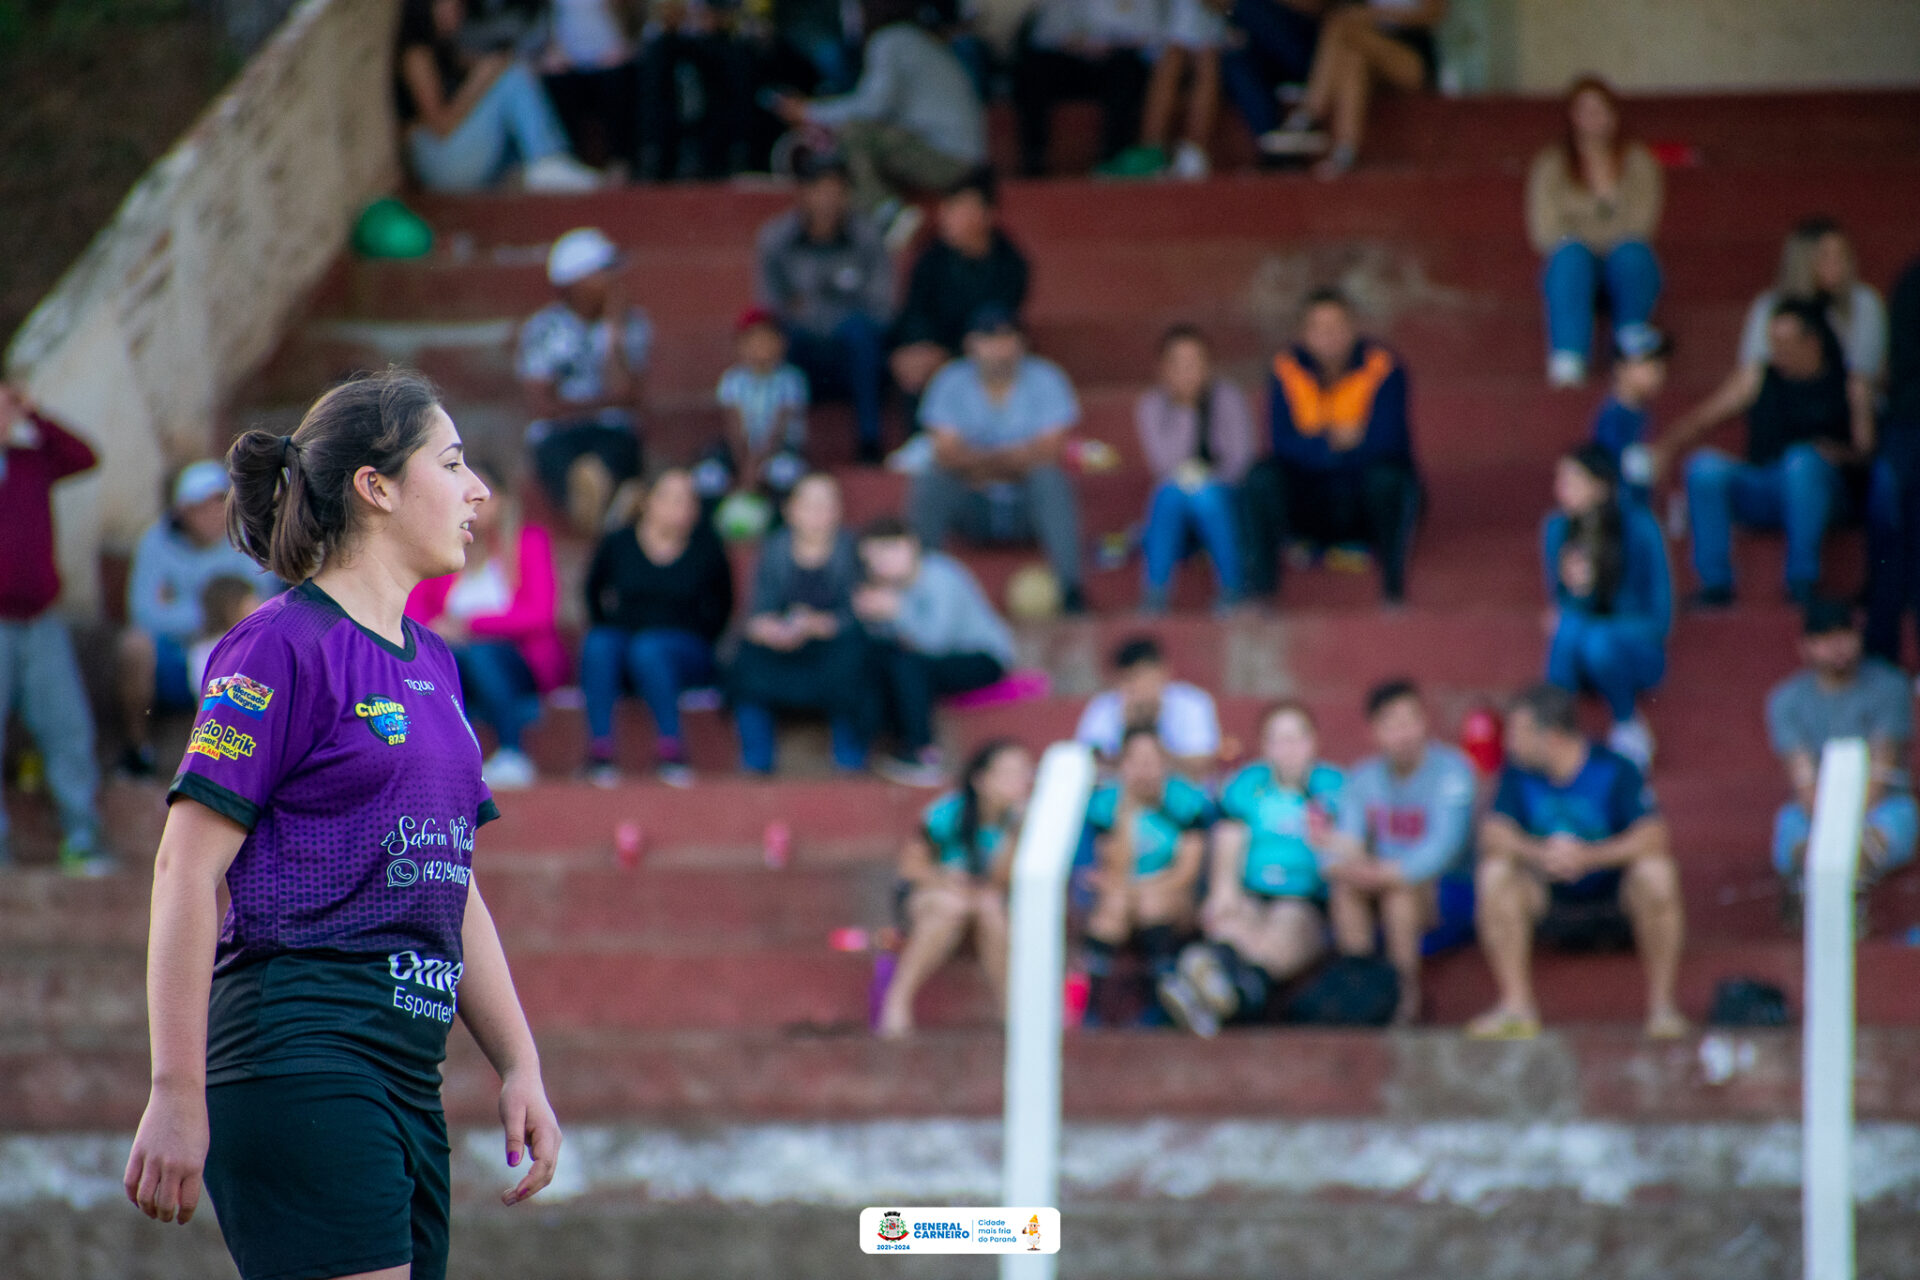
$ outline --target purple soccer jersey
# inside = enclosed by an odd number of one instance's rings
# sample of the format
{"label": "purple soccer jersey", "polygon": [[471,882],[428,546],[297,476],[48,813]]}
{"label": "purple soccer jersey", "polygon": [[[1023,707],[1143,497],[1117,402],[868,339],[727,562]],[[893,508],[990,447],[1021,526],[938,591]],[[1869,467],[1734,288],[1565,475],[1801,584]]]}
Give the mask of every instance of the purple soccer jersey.
{"label": "purple soccer jersey", "polygon": [[475,831],[498,814],[481,776],[481,751],[463,712],[457,668],[444,641],[409,619],[404,649],[362,628],[309,582],[268,603],[233,629],[211,653],[201,709],[168,799],[193,799],[247,827],[250,831],[226,877],[232,900],[218,943],[210,1034],[209,1082],[339,1065],[400,1075],[422,1093],[443,1054],[463,968],[461,942]]}

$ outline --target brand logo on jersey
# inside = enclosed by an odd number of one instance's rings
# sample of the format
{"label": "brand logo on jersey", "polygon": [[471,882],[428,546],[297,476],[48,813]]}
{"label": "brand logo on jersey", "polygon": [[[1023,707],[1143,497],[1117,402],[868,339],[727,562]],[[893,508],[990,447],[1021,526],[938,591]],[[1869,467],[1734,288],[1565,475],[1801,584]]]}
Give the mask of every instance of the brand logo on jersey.
{"label": "brand logo on jersey", "polygon": [[450,1024],[456,1011],[458,987],[465,969],[461,962],[423,956],[411,949],[389,955],[389,974],[397,983],[414,985],[444,995],[444,1001],[414,996],[403,985],[393,988],[392,1007],[406,1013],[412,1018],[425,1018]]}
{"label": "brand logo on jersey", "polygon": [[202,711],[208,711],[222,705],[231,706],[252,719],[261,719],[274,694],[273,689],[243,674],[237,674],[209,679],[205,689]]}
{"label": "brand logo on jersey", "polygon": [[376,696],[357,703],[354,708],[356,715],[365,721],[375,736],[391,746],[405,743],[411,724],[403,704],[389,698]]}
{"label": "brand logo on jersey", "polygon": [[436,691],[435,685],[430,681],[419,680],[406,677],[403,681],[411,691],[419,693],[432,693]]}
{"label": "brand logo on jersey", "polygon": [[232,727],[210,722],[199,726],[193,731],[187,750],[189,754],[201,754],[215,760],[247,758],[253,756],[257,739]]}

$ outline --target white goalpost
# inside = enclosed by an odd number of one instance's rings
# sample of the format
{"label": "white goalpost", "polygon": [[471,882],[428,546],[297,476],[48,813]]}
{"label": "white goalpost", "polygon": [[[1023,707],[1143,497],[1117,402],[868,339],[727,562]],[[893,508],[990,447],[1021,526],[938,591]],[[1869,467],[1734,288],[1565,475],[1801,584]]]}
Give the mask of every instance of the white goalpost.
{"label": "white goalpost", "polygon": [[[1061,1109],[1061,1050],[1067,881],[1094,779],[1094,760],[1089,748],[1076,743],[1056,743],[1044,753],[1013,865],[1010,906],[1002,1203],[1010,1207],[1053,1207],[1058,1205]],[[1001,1280],[1053,1280],[1056,1254],[1002,1255]]]}

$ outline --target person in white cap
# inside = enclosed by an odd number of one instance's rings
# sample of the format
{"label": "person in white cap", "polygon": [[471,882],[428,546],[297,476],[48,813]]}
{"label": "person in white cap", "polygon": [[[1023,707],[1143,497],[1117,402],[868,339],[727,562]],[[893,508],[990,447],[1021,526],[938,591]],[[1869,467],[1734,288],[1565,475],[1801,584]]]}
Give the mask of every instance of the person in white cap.
{"label": "person in white cap", "polygon": [[552,503],[564,509],[581,536],[597,537],[616,485],[640,474],[639,420],[645,404],[645,373],[652,340],[652,324],[644,311],[628,302],[621,276],[623,256],[604,232],[592,227],[569,230],[555,241],[548,256],[548,276],[560,298],[529,317],[519,336],[515,370],[532,417],[526,438],[534,468]]}
{"label": "person in white cap", "polygon": [[153,714],[196,710],[198,701],[189,670],[189,649],[204,627],[202,596],[207,584],[219,576],[236,575],[255,584],[256,594],[264,599],[281,585],[228,541],[226,503],[229,486],[227,470],[218,460],[199,460],[184,467],[175,478],[168,512],[145,532],[134,551],[127,591],[128,626],[119,643],[118,687],[126,744],[119,766],[123,775],[146,779],[155,773],[151,726]]}

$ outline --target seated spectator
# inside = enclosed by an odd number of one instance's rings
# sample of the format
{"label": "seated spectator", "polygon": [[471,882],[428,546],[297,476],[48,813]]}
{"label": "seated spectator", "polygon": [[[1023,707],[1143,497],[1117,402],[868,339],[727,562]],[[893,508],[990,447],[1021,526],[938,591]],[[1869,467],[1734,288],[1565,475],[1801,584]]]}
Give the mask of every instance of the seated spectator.
{"label": "seated spectator", "polygon": [[249,581],[262,598],[278,590],[280,585],[227,539],[227,498],[230,484],[224,463],[204,459],[184,467],[175,478],[168,513],[144,532],[132,556],[127,591],[128,626],[118,644],[118,685],[125,742],[119,769],[128,778],[151,778],[155,771],[151,724],[154,713],[190,713],[199,709],[200,688],[190,680],[188,651],[206,628],[201,596],[212,579],[233,574]]}
{"label": "seated spectator", "polygon": [[1182,324],[1169,329],[1161,341],[1158,383],[1136,401],[1136,425],[1144,457],[1155,481],[1142,538],[1145,577],[1144,608],[1157,614],[1169,607],[1173,574],[1189,546],[1197,540],[1213,561],[1220,606],[1236,604],[1245,588],[1241,568],[1237,489],[1253,462],[1256,444],[1250,409],[1239,387],[1213,370],[1210,348],[1200,330]]}
{"label": "seated spectator", "polygon": [[863,633],[852,612],[852,598],[862,576],[854,538],[843,529],[840,488],[831,477],[817,473],[802,479],[786,503],[786,525],[763,541],[740,645],[726,676],[746,771],[768,775],[775,769],[775,711],[802,711],[826,715],[831,724],[833,764],[848,771],[864,768],[871,692]]}
{"label": "seated spectator", "polygon": [[1468,1024],[1467,1035],[1483,1039],[1527,1039],[1539,1034],[1540,1018],[1531,980],[1531,953],[1535,938],[1576,951],[1630,941],[1638,950],[1648,980],[1647,1036],[1664,1040],[1684,1035],[1688,1026],[1674,999],[1685,924],[1679,874],[1670,852],[1666,824],[1656,809],[1651,789],[1630,761],[1581,735],[1573,696],[1554,685],[1540,685],[1522,695],[1506,721],[1506,759],[1491,812],[1481,826],[1476,884],[1478,932],[1499,992],[1496,1007]]}
{"label": "seated spectator", "polygon": [[1352,169],[1364,139],[1368,107],[1376,82],[1410,93],[1433,87],[1438,70],[1434,31],[1447,12],[1448,0],[1368,0],[1333,7],[1322,21],[1304,99],[1277,131],[1259,137],[1260,148],[1270,156],[1323,155],[1314,172],[1323,179],[1337,178]]}
{"label": "seated spectator", "polygon": [[551,537],[538,523],[524,520],[511,484],[503,484],[490,467],[472,466],[493,495],[479,506],[472,524],[473,537],[462,572],[420,583],[408,603],[408,613],[447,641],[460,675],[465,709],[470,722],[492,728],[498,747],[483,765],[483,778],[493,790],[524,789],[538,780],[535,766],[523,749],[523,730],[539,716],[541,697],[567,681],[570,663],[556,624],[558,591]]}
{"label": "seated spectator", "polygon": [[1655,451],[1656,466],[1668,467],[1688,445],[1724,421],[1752,410],[1774,356],[1773,323],[1783,303],[1801,303],[1823,315],[1842,352],[1852,439],[1864,449],[1872,444],[1875,394],[1886,373],[1888,333],[1886,309],[1877,291],[1857,278],[1854,254],[1844,231],[1831,218],[1812,217],[1797,225],[1785,241],[1777,283],[1757,297],[1746,314],[1736,365],[1717,389],[1680,419]]}
{"label": "seated spectator", "polygon": [[853,610],[866,629],[870,644],[870,666],[878,675],[883,726],[894,742],[894,753],[879,757],[875,770],[891,780],[914,786],[939,786],[945,781],[944,761],[933,744],[933,701],[983,688],[1002,680],[1015,661],[1014,636],[984,595],[972,574],[958,561],[938,551],[926,551],[905,523],[894,517],[880,517],[862,530],[858,546],[866,578],[853,597]]}
{"label": "seated spectator", "polygon": [[1117,954],[1137,942],[1154,985],[1174,975],[1180,934],[1192,929],[1208,831],[1214,820],[1214,807],[1206,793],[1172,772],[1167,754],[1151,726],[1129,728],[1117,759],[1117,778],[1093,792],[1087,811],[1087,824],[1095,836],[1094,901],[1087,918],[1082,956],[1090,980],[1089,1009],[1102,1012],[1110,1006]]}
{"label": "seated spectator", "polygon": [[735,326],[737,360],[722,376],[715,395],[725,417],[725,433],[695,473],[702,498],[714,500],[735,489],[783,501],[807,470],[807,416],[810,397],[806,377],[787,360],[786,338],[772,313],[755,307],[742,314]]}
{"label": "seated spectator", "polygon": [[1859,738],[1868,743],[1870,762],[1865,822],[1862,829],[1859,873],[1863,888],[1913,859],[1920,832],[1920,816],[1910,787],[1907,753],[1913,734],[1912,702],[1908,683],[1898,668],[1862,654],[1862,637],[1851,607],[1821,599],[1806,607],[1801,649],[1806,668],[1772,689],[1765,712],[1771,745],[1786,767],[1794,797],[1777,812],[1773,835],[1773,861],[1793,899],[1799,895],[1811,830],[1818,771],[1824,746],[1834,739]]}
{"label": "seated spectator", "polygon": [[[1783,302],[1768,326],[1769,353],[1749,399],[1735,407],[1747,413],[1747,441],[1744,462],[1714,448],[1700,449],[1686,462],[1685,479],[1693,563],[1700,586],[1691,601],[1697,608],[1723,608],[1733,601],[1732,533],[1735,522],[1759,528],[1785,528],[1787,593],[1796,600],[1809,599],[1820,579],[1822,541],[1846,495],[1841,468],[1864,457],[1872,448],[1871,419],[1864,439],[1854,432],[1841,346],[1817,305]],[[1653,447],[1656,459],[1670,460],[1719,421],[1696,410],[1682,419]]]}
{"label": "seated spectator", "polygon": [[1161,1003],[1178,1024],[1207,1038],[1233,1018],[1255,1019],[1264,1011],[1271,989],[1304,973],[1325,952],[1324,881],[1320,867],[1337,856],[1345,786],[1340,771],[1320,761],[1316,724],[1306,707],[1289,701],[1267,712],[1260,726],[1261,757],[1234,776],[1223,791],[1206,896],[1200,916],[1206,941],[1183,950],[1176,973],[1159,983]]}
{"label": "seated spectator", "polygon": [[891,369],[896,385],[915,402],[937,371],[960,351],[970,320],[982,308],[993,304],[1018,317],[1028,292],[1029,270],[1025,256],[995,222],[996,186],[991,171],[981,168],[948,191],[936,208],[936,238],[918,257],[910,274],[906,295],[892,332]]}
{"label": "seated spectator", "polygon": [[548,256],[547,275],[560,297],[530,317],[520,331],[515,370],[533,420],[526,435],[532,463],[549,501],[565,512],[580,536],[598,537],[616,485],[640,473],[639,421],[645,405],[645,373],[652,342],[652,325],[644,310],[629,304],[621,272],[625,264],[615,245],[597,228],[578,228],[557,238]]}
{"label": "seated spectator", "polygon": [[261,604],[256,585],[256,575],[223,574],[210,580],[202,590],[200,598],[203,623],[200,633],[188,650],[187,659],[189,688],[204,690],[208,677],[208,666],[213,648],[226,633],[252,613]]}
{"label": "seated spectator", "polygon": [[1619,470],[1629,493],[1644,502],[1652,476],[1647,443],[1652,434],[1650,409],[1665,387],[1673,345],[1670,336],[1650,326],[1615,344],[1611,392],[1596,412],[1591,431],[1591,442],[1603,448]]}
{"label": "seated spectator", "polygon": [[627,5],[616,0],[555,0],[550,9],[550,32],[539,62],[543,85],[571,143],[573,153],[602,167],[609,164],[632,165],[638,160],[639,70],[636,47],[627,26]]}
{"label": "seated spectator", "polygon": [[1463,922],[1452,917],[1470,898],[1470,882],[1465,893],[1445,891],[1461,877],[1469,877],[1476,783],[1472,764],[1459,749],[1433,738],[1421,693],[1410,681],[1396,680],[1379,685],[1367,695],[1367,717],[1378,752],[1349,771],[1339,827],[1348,847],[1322,868],[1330,891],[1330,913],[1336,947],[1345,955],[1370,956],[1376,952],[1376,931],[1384,938],[1386,955],[1400,978],[1400,1001],[1394,1020],[1397,1025],[1414,1024],[1421,1015],[1421,960],[1426,933],[1437,926],[1453,933],[1459,924],[1471,925],[1470,907]]}
{"label": "seated spectator", "polygon": [[1565,139],[1540,151],[1533,162],[1527,189],[1527,223],[1533,247],[1546,259],[1542,287],[1546,309],[1549,386],[1576,387],[1585,382],[1596,298],[1606,297],[1616,342],[1623,347],[1642,342],[1659,294],[1661,277],[1650,243],[1662,214],[1663,178],[1658,163],[1645,145],[1622,136],[1618,99],[1606,81],[1584,76],[1567,93]]}
{"label": "seated spectator", "polygon": [[1672,592],[1663,534],[1655,517],[1641,503],[1620,497],[1618,473],[1603,447],[1589,443],[1561,457],[1554,481],[1556,508],[1543,525],[1544,571],[1549,600],[1550,641],[1546,667],[1547,681],[1574,694],[1591,688],[1605,700],[1613,721],[1607,745],[1645,773],[1651,766],[1655,744],[1649,726],[1637,708],[1638,696],[1657,687],[1665,672],[1667,636],[1671,626]]}
{"label": "seated spectator", "polygon": [[1327,7],[1326,0],[1233,0],[1228,9],[1230,35],[1221,69],[1223,88],[1255,139],[1275,131],[1280,124],[1279,95],[1284,85],[1302,93],[1313,62],[1320,18]]}
{"label": "seated spectator", "polygon": [[523,185],[532,191],[577,192],[597,188],[600,176],[568,154],[565,131],[537,77],[507,52],[471,53],[459,39],[466,15],[465,0],[405,0],[400,28],[397,61],[399,108],[411,170],[423,186],[436,191],[476,191],[497,185],[514,162],[521,164]]}
{"label": "seated spectator", "polygon": [[868,35],[860,80],[846,96],[808,100],[784,96],[775,111],[792,125],[812,125],[830,130],[851,171],[853,203],[884,225],[890,247],[903,248],[921,223],[918,211],[909,212],[903,199],[916,193],[945,191],[987,160],[985,110],[968,73],[950,49],[917,21],[917,6],[909,0],[863,0]]}
{"label": "seated spectator", "polygon": [[940,550],[955,525],[972,540],[992,542],[1039,541],[1061,590],[1062,607],[1069,613],[1085,612],[1077,498],[1060,461],[1067,434],[1079,421],[1079,405],[1072,386],[1058,365],[1030,354],[1013,314],[990,304],[981,308],[968,326],[964,357],[945,366],[929,385],[919,414],[932,442],[932,465],[911,480],[908,502],[911,521],[924,546]]}
{"label": "seated spectator", "polygon": [[1384,344],[1358,334],[1349,303],[1337,290],[1321,288],[1307,298],[1298,341],[1275,357],[1269,390],[1272,456],[1252,466],[1245,488],[1250,544],[1248,588],[1256,596],[1272,596],[1279,587],[1280,544],[1301,539],[1328,545],[1363,539],[1378,562],[1384,598],[1392,605],[1404,600],[1406,563],[1420,502],[1412,450],[1406,369]]}
{"label": "seated spectator", "polygon": [[[1228,39],[1224,0],[1168,0],[1146,93],[1138,149],[1123,153],[1102,170],[1110,176],[1126,177],[1168,174],[1183,181],[1198,181],[1211,173],[1210,149],[1220,103],[1220,58]],[[1170,146],[1178,117],[1179,143]]]}
{"label": "seated spectator", "polygon": [[906,936],[882,1002],[878,1033],[895,1039],[914,1030],[913,1002],[919,990],[971,931],[978,959],[998,1002],[1005,999],[1008,942],[1006,897],[1016,845],[1034,781],[1034,760],[1024,748],[1004,738],[982,745],[967,762],[957,790],[928,806],[920,829],[905,843],[899,873],[906,892]]}
{"label": "seated spectator", "polygon": [[597,786],[610,787],[619,784],[613,725],[615,705],[623,690],[637,691],[655,721],[658,776],[672,786],[687,786],[692,780],[680,719],[680,698],[690,689],[712,687],[719,678],[715,647],[727,626],[734,602],[733,578],[725,552],[710,523],[703,519],[691,475],[683,469],[666,469],[650,478],[636,524],[609,532],[597,547],[586,577],[586,602],[590,628],[583,645],[580,673],[590,736],[587,775]]}
{"label": "seated spectator", "polygon": [[[20,389],[0,381],[0,546],[7,550],[0,558],[0,750],[10,717],[15,715],[43,756],[47,787],[59,815],[59,866],[68,874],[91,875],[112,871],[113,863],[99,850],[100,826],[95,804],[98,784],[93,717],[67,626],[54,607],[60,592],[51,497],[54,484],[90,470],[98,463],[94,450],[81,438],[39,411]],[[6,805],[0,802],[0,869],[12,865]]]}
{"label": "seated spectator", "polygon": [[1904,619],[1910,612],[1920,619],[1920,259],[1909,265],[1896,283],[1889,308],[1889,343],[1886,409],[1873,497],[1869,501],[1869,610],[1865,637],[1867,652],[1897,665],[1902,659]]}
{"label": "seated spectator", "polygon": [[1144,0],[1038,0],[1013,63],[1014,104],[1018,118],[1021,174],[1030,178],[1048,174],[1052,113],[1061,100],[1090,98],[1100,102],[1102,121],[1099,161],[1112,162],[1139,141],[1143,100],[1149,77],[1149,54],[1161,37],[1162,22],[1157,6]]}
{"label": "seated spectator", "polygon": [[850,398],[854,405],[860,461],[875,464],[881,459],[882,399],[885,384],[884,333],[893,309],[892,263],[871,220],[850,208],[847,168],[836,156],[802,158],[795,207],[765,224],[758,236],[757,300],[776,315],[787,333],[790,359],[805,373],[816,396]]}
{"label": "seated spectator", "polygon": [[738,7],[699,0],[649,0],[639,64],[639,88],[642,129],[638,161],[640,177],[653,182],[684,178],[720,179],[748,169],[750,161],[749,135],[754,107],[755,56],[753,48],[737,31]]}
{"label": "seated spectator", "polygon": [[1112,655],[1113,686],[1090,699],[1075,729],[1075,739],[1093,748],[1107,764],[1117,761],[1126,731],[1133,728],[1152,728],[1181,773],[1195,780],[1207,777],[1220,762],[1221,736],[1217,711],[1213,697],[1195,685],[1173,679],[1160,644],[1150,636],[1136,636],[1124,641]]}

